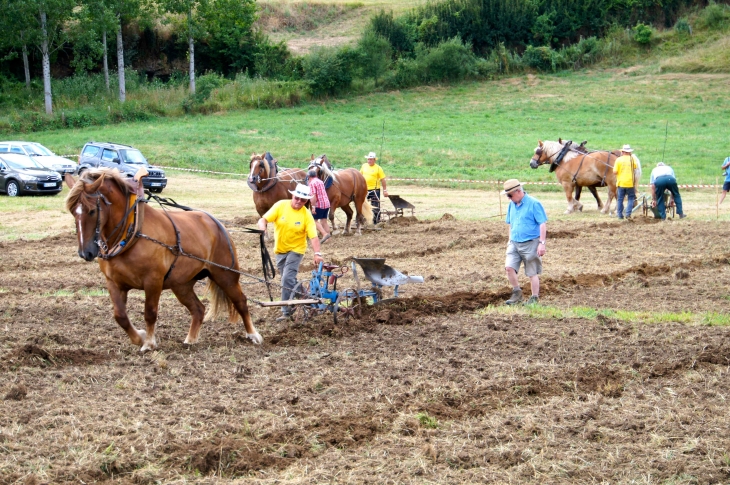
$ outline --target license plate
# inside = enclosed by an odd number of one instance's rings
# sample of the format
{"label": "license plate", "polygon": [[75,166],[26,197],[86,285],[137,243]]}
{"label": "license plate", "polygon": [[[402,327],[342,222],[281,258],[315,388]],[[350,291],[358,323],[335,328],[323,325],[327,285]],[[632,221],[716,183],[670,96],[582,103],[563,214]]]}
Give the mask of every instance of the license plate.
{"label": "license plate", "polygon": [[159,186],[162,184],[160,183],[151,183],[150,186],[155,187]]}
{"label": "license plate", "polygon": [[55,187],[56,185],[56,183],[44,183],[43,186],[46,187]]}

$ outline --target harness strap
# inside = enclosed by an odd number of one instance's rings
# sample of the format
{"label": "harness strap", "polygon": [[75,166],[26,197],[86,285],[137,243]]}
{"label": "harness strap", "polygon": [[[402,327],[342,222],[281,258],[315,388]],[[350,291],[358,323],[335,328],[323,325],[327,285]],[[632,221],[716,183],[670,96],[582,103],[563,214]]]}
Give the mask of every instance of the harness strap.
{"label": "harness strap", "polygon": [[577,176],[579,173],[583,163],[585,159],[585,155],[582,156],[581,161],[572,179],[573,184],[577,183],[576,182]]}
{"label": "harness strap", "polygon": [[606,168],[603,176],[601,180],[601,187],[605,186],[605,180],[607,176],[608,172],[608,170],[610,167],[610,160],[611,152],[607,150],[607,155]]}

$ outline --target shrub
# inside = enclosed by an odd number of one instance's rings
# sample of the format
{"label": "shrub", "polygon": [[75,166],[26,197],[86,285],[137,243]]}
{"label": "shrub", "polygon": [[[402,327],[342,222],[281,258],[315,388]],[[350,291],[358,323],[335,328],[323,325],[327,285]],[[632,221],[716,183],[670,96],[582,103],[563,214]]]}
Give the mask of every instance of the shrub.
{"label": "shrub", "polygon": [[422,83],[422,70],[419,64],[415,59],[407,58],[400,58],[395,62],[393,70],[388,72],[384,81],[385,88],[406,88],[417,85]]}
{"label": "shrub", "polygon": [[692,35],[692,29],[690,24],[686,18],[681,18],[675,23],[674,30],[681,35]]}
{"label": "shrub", "polygon": [[338,49],[334,48],[319,48],[310,53],[303,61],[304,79],[309,85],[312,92],[315,96],[326,95],[333,95],[349,87],[352,80],[351,70],[353,58],[353,52],[347,47]]}
{"label": "shrub", "polygon": [[477,73],[475,68],[476,58],[472,51],[471,46],[465,44],[457,37],[441,43],[437,46],[431,49],[424,49],[418,52],[417,59],[422,66],[425,79],[430,82],[435,81],[455,81],[462,80]]}
{"label": "shrub", "polygon": [[649,26],[642,23],[638,23],[634,29],[634,34],[633,38],[638,44],[643,45],[648,45],[651,43],[653,34],[653,29]]}
{"label": "shrub", "polygon": [[540,47],[528,46],[522,57],[523,62],[528,66],[544,72],[555,70],[555,53],[550,47],[546,46]]}
{"label": "shrub", "polygon": [[730,6],[716,3],[711,1],[705,9],[700,14],[697,21],[697,27],[713,30],[721,30],[726,29],[730,20]]}
{"label": "shrub", "polygon": [[554,11],[547,14],[543,14],[537,17],[534,24],[531,29],[533,39],[543,45],[550,46],[553,41],[553,36],[555,29],[554,21],[555,13]]}
{"label": "shrub", "polygon": [[213,90],[221,87],[230,82],[221,75],[213,72],[209,72],[198,77],[196,81],[196,92],[187,96],[183,101],[182,105],[184,112],[190,112],[197,111],[205,102],[210,96]]}
{"label": "shrub", "polygon": [[368,30],[385,38],[396,52],[405,53],[413,52],[417,36],[415,25],[409,22],[406,17],[395,19],[392,11],[387,13],[383,9],[379,13],[372,17]]}
{"label": "shrub", "polygon": [[281,80],[292,80],[301,78],[301,61],[293,58],[284,41],[274,44],[268,42],[264,42],[258,45],[258,50],[254,56],[254,70],[257,75],[266,78]]}
{"label": "shrub", "polygon": [[362,36],[357,45],[358,57],[358,69],[362,78],[374,78],[377,84],[378,80],[382,78],[392,64],[392,49],[390,43],[382,36],[372,31],[368,31]]}

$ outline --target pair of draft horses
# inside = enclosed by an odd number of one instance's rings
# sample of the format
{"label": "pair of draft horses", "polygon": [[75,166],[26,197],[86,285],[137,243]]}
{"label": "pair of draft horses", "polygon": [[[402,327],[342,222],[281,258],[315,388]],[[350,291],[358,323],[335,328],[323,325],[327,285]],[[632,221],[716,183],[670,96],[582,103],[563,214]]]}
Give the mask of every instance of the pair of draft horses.
{"label": "pair of draft horses", "polygon": [[[362,226],[367,224],[372,218],[372,208],[367,198],[367,185],[365,179],[359,171],[353,168],[348,168],[334,171],[325,154],[315,159],[313,155],[308,169],[314,169],[322,180],[327,181],[326,188],[331,207],[329,216],[333,232],[337,229],[335,217],[335,211],[339,208],[345,212],[347,218],[344,231],[349,234],[353,213],[350,202],[354,202],[356,214],[356,232],[360,236]],[[307,171],[295,168],[279,170],[276,160],[266,153],[252,155],[250,161],[250,169],[248,179],[248,185],[253,191],[254,204],[259,215],[263,216],[277,201],[291,198],[289,191],[294,189],[297,183],[307,184]]]}
{"label": "pair of draft horses", "polygon": [[[613,172],[613,167],[617,158],[621,155],[621,151],[589,151],[585,149],[585,142],[579,145],[570,141],[557,140],[559,141],[539,141],[530,163],[531,168],[535,169],[544,164],[549,164],[551,172],[555,172],[558,181],[563,187],[568,204],[566,213],[571,213],[576,210],[581,211],[583,206],[579,201],[581,187],[588,187],[596,200],[600,211],[605,214],[609,214],[611,203],[617,196],[616,176]],[[605,206],[596,192],[596,187],[608,186],[608,198]],[[639,166],[637,181],[641,174]],[[575,199],[573,195],[574,189],[576,193]]]}
{"label": "pair of draft horses", "polygon": [[[98,259],[113,305],[115,319],[142,352],[157,349],[155,331],[160,297],[163,289],[170,289],[191,314],[192,321],[184,343],[191,345],[197,342],[203,319],[227,316],[232,323],[242,317],[248,338],[255,344],[261,344],[263,339],[253,325],[246,297],[241,290],[237,251],[228,233],[217,219],[203,211],[179,211],[171,212],[150,207],[144,196],[140,174],[133,180],[122,177],[117,170],[102,169],[85,172],[78,181],[66,175],[66,182],[70,189],[65,206],[75,219],[79,256],[88,261]],[[612,168],[618,154],[614,152],[581,153],[582,146],[560,142],[540,142],[531,161],[533,169],[550,162],[564,188],[571,212],[576,203],[572,198],[573,188],[580,185],[590,187],[609,185],[609,199],[602,212],[607,213],[611,200],[615,197],[616,183]],[[258,213],[263,214],[276,201],[289,197],[288,189],[306,177],[306,172],[298,169],[277,170],[275,163],[263,156],[253,155],[250,164],[249,184],[255,186],[254,199]],[[367,189],[360,173],[354,169],[333,172],[330,165],[322,158],[312,165],[323,174],[336,180],[328,190],[333,208],[347,206],[347,231],[353,215],[348,203],[354,199],[358,215],[358,228],[370,219],[366,197]],[[145,294],[145,330],[137,329],[130,321],[126,308],[128,292],[133,289],[143,290]],[[207,277],[210,300],[208,313],[193,289],[196,282]],[[278,186],[277,191],[286,195],[274,201],[271,190]],[[594,191],[600,209],[602,202]]]}

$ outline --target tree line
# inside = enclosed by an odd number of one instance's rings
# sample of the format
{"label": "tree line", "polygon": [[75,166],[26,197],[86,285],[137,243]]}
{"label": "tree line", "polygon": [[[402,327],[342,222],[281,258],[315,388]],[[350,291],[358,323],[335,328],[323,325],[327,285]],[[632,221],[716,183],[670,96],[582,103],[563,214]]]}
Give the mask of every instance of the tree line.
{"label": "tree line", "polygon": [[[107,117],[114,120],[170,114],[173,105],[185,112],[205,112],[247,106],[288,106],[311,97],[336,95],[354,89],[395,89],[430,83],[480,79],[527,70],[550,71],[578,68],[608,59],[621,63],[621,47],[633,44],[648,46],[652,41],[652,27],[673,26],[678,33],[692,32],[684,15],[691,9],[698,10],[704,0],[446,0],[430,2],[397,16],[384,10],[373,16],[361,37],[352,45],[316,49],[304,57],[293,56],[284,43],[273,43],[254,27],[258,7],[254,0],[0,0],[0,91],[9,65],[19,67],[21,58],[26,86],[31,87],[30,53],[34,51],[41,57],[45,113],[53,114],[51,71],[55,69],[54,83],[62,101],[65,81],[58,68],[63,64],[77,73],[103,72],[106,93],[97,105],[84,100],[103,91],[98,75],[68,78],[76,87],[70,96],[79,102],[60,117],[63,127],[102,123],[98,108],[107,107]],[[139,75],[125,79],[132,58],[155,63],[163,58],[174,69],[168,87],[188,85],[184,99],[160,101],[125,102],[128,86],[131,94],[141,84]],[[730,22],[730,7],[710,1],[710,5],[701,11],[720,30]],[[41,129],[54,119],[18,115],[8,126],[18,123],[25,129]],[[28,102],[0,92],[0,103],[13,108]],[[113,87],[120,102],[117,106],[107,104]],[[110,61],[116,61],[116,80],[110,81]],[[89,107],[84,113],[75,112],[83,103]],[[36,96],[35,88],[26,96]],[[22,91],[18,81],[12,84]]]}
{"label": "tree line", "polygon": [[216,53],[211,56],[231,70],[244,70],[251,59],[251,46],[256,45],[256,36],[252,29],[256,13],[255,0],[0,0],[0,62],[22,57],[25,84],[30,89],[31,81],[29,51],[34,48],[41,56],[45,112],[53,114],[53,97],[51,83],[51,60],[59,51],[70,49],[71,66],[77,71],[91,70],[101,63],[107,90],[110,90],[109,71],[109,38],[115,38],[116,50],[118,99],[123,103],[126,98],[124,37],[125,27],[134,22],[146,27],[182,20],[180,28],[186,37],[189,68],[189,91],[194,94],[196,90],[195,46],[198,41],[204,40],[210,51]]}

